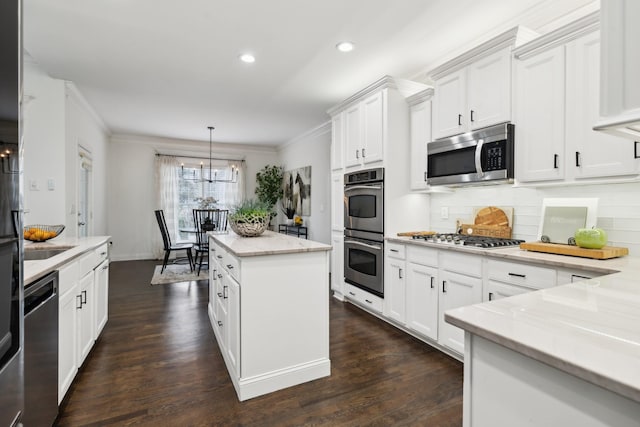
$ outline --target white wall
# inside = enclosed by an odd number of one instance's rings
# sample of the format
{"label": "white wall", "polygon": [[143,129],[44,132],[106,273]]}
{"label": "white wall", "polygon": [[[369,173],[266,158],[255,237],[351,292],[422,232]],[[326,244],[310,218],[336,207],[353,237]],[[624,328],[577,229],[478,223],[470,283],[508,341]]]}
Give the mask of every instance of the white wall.
{"label": "white wall", "polygon": [[[107,186],[108,200],[108,234],[112,236],[111,256],[113,260],[153,259],[153,245],[160,240],[160,234],[153,212],[158,207],[155,184],[155,154],[159,152],[165,154],[203,156],[207,157],[209,146],[198,141],[175,140],[163,138],[141,137],[119,135],[111,137],[107,168],[109,177]],[[244,158],[246,162],[246,196],[250,198],[255,197],[255,173],[268,164],[278,164],[276,149],[250,146],[232,146],[228,144],[214,144],[214,157],[235,158]]]}
{"label": "white wall", "polygon": [[[108,129],[72,83],[50,77],[27,55],[24,65],[24,92],[25,96],[24,123],[24,187],[25,224],[65,224],[64,236],[75,236],[77,232],[77,159],[79,142],[93,154],[93,198],[91,235],[106,235],[106,166]],[[53,190],[48,189],[48,180],[53,182]],[[37,188],[32,190],[32,183]]]}
{"label": "white wall", "polygon": [[[330,222],[331,198],[330,148],[331,140],[331,123],[328,122],[279,147],[279,160],[285,170],[289,170],[307,166],[311,166],[311,216],[303,217],[304,225],[308,227],[308,239],[331,244],[331,226]],[[279,211],[278,223],[283,223],[285,219],[283,214]]]}
{"label": "white wall", "polygon": [[[543,198],[562,197],[599,197],[597,226],[607,231],[610,246],[629,247],[631,255],[640,256],[640,183],[629,183],[533,188],[513,187],[505,185],[460,188],[449,194],[431,194],[431,228],[439,232],[454,232],[456,218],[466,221],[473,220],[473,208],[481,206],[514,206],[513,237],[535,242],[539,225]],[[449,220],[440,218],[442,206],[449,209]]]}

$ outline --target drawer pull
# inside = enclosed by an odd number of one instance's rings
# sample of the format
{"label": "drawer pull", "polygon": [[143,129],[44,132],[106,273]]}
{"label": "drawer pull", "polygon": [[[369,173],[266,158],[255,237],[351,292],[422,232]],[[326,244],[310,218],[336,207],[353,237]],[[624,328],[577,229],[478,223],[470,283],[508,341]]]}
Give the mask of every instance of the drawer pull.
{"label": "drawer pull", "polygon": [[222,278],[222,274],[218,274],[217,276],[218,278]]}
{"label": "drawer pull", "polygon": [[390,249],[391,253],[392,252],[398,253],[400,251],[397,249]]}
{"label": "drawer pull", "polygon": [[218,325],[218,326],[222,327],[223,325],[222,321],[217,321]]}
{"label": "drawer pull", "polygon": [[100,256],[104,256],[108,253],[106,252],[102,252],[101,251]]}
{"label": "drawer pull", "polygon": [[79,298],[79,300],[80,306],[76,305],[76,309],[82,309],[82,299],[81,295],[77,295],[76,297],[77,303]]}
{"label": "drawer pull", "polygon": [[522,278],[526,278],[526,275],[522,274],[514,273],[509,272],[508,275],[510,276]]}
{"label": "drawer pull", "polygon": [[462,124],[461,119],[462,121],[462,115],[460,114],[458,114],[458,126],[461,126]]}
{"label": "drawer pull", "polygon": [[222,298],[223,297],[222,293],[219,292],[217,293],[218,297]]}
{"label": "drawer pull", "polygon": [[229,287],[225,285],[224,287],[223,285],[223,299],[227,299],[228,297],[227,288]]}
{"label": "drawer pull", "polygon": [[234,268],[233,265],[229,264],[228,264],[225,266],[229,269],[233,269]]}
{"label": "drawer pull", "polygon": [[353,296],[356,296],[356,294],[350,291],[349,290],[349,294]]}
{"label": "drawer pull", "polygon": [[370,304],[373,304],[373,302],[367,299],[365,299],[365,303],[366,302]]}
{"label": "drawer pull", "polygon": [[107,270],[109,268],[107,264],[106,266],[104,266],[103,265],[102,270]]}

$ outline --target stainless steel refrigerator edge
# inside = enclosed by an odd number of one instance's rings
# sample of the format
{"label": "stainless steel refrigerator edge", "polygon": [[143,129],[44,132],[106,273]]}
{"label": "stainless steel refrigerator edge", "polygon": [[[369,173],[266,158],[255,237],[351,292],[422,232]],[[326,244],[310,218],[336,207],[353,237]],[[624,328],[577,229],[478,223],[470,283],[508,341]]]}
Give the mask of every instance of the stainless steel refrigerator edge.
{"label": "stainless steel refrigerator edge", "polygon": [[23,252],[21,234],[22,184],[22,128],[20,107],[22,92],[22,6],[21,0],[3,0],[0,4],[0,203],[0,427],[9,426],[19,423],[24,406],[24,369],[23,344],[24,340],[22,256]]}

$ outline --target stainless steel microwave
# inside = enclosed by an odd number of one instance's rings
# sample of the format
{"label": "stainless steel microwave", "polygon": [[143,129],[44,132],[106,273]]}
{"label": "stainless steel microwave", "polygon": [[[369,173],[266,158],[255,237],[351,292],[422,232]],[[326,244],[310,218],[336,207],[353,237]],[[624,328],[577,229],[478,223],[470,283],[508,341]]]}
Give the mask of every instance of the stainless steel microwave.
{"label": "stainless steel microwave", "polygon": [[427,184],[432,185],[456,185],[497,183],[501,181],[512,182],[514,177],[514,124],[504,123],[460,135],[431,142],[427,144]]}

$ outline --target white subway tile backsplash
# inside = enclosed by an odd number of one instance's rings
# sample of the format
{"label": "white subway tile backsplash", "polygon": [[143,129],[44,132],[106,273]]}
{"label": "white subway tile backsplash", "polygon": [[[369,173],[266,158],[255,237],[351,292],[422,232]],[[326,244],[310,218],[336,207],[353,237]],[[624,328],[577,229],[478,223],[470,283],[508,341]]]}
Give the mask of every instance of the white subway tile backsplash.
{"label": "white subway tile backsplash", "polygon": [[[628,247],[632,255],[640,256],[640,182],[631,183],[573,186],[536,188],[501,185],[486,187],[470,187],[457,189],[452,193],[435,193],[431,195],[431,229],[441,232],[455,232],[455,222],[457,218],[471,221],[474,207],[491,206],[512,206],[514,210],[513,237],[529,241],[536,240],[543,198],[560,197],[599,197],[597,225],[607,231],[609,238],[609,245]],[[449,207],[449,219],[445,220],[440,218],[441,207]]]}

